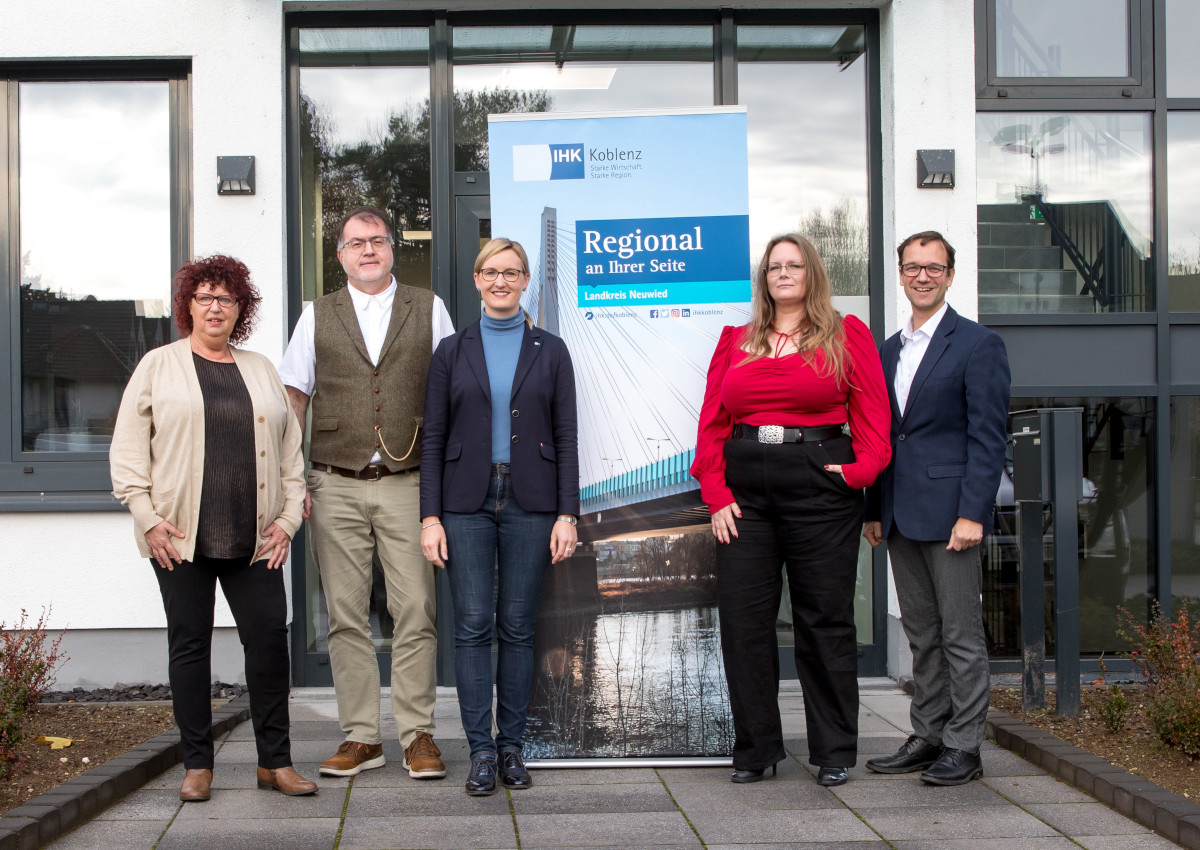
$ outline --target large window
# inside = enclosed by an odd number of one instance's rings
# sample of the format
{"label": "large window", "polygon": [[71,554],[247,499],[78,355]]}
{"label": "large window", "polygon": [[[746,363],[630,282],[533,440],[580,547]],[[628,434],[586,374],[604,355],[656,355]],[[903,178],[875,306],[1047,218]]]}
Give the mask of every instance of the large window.
{"label": "large window", "polygon": [[998,77],[1071,78],[1126,77],[1130,75],[1129,0],[996,0],[996,71]]}
{"label": "large window", "polygon": [[[1078,544],[1080,647],[1083,653],[1097,654],[1122,648],[1116,636],[1118,606],[1122,606],[1144,621],[1154,586],[1152,570],[1152,482],[1154,403],[1145,398],[1012,398],[1011,411],[1045,407],[1082,407],[1082,465],[1081,498],[1078,504]],[[1018,535],[1010,456],[997,497],[996,530],[984,543],[984,618],[990,654],[994,657],[1017,657],[1021,655]],[[1047,572],[1045,619],[1049,653],[1053,651],[1053,529],[1049,508],[1044,517],[1044,553]]]}
{"label": "large window", "polygon": [[738,102],[748,107],[752,258],[756,258],[774,234],[797,230],[810,238],[819,249],[828,272],[838,307],[870,323],[867,308],[869,256],[868,185],[865,30],[861,25],[815,27],[745,26],[738,27]]}
{"label": "large window", "polygon": [[1169,459],[1172,471],[1170,506],[1172,537],[1172,595],[1177,605],[1185,601],[1195,613],[1200,605],[1200,396],[1183,396],[1172,399],[1171,406]]}
{"label": "large window", "polygon": [[1167,73],[1167,96],[1175,98],[1187,97],[1191,98],[1200,97],[1200,53],[1195,48],[1195,37],[1200,28],[1200,5],[1194,0],[1165,0],[1167,47],[1166,65]]}
{"label": "large window", "polygon": [[[832,285],[836,307],[869,323],[869,227],[865,28],[859,25],[799,26],[746,25],[737,27],[737,100],[748,109],[751,257],[756,260],[774,234],[796,231],[811,239],[820,252]],[[874,589],[871,546],[861,541],[855,597],[855,620],[859,643],[874,642]],[[777,620],[780,646],[793,644],[790,602],[785,588]]]}
{"label": "large window", "polygon": [[1004,97],[1053,97],[1101,90],[1109,97],[1153,96],[1153,0],[977,0],[977,87],[980,94]]}
{"label": "large window", "polygon": [[[1193,0],[976,0],[976,44],[979,312],[1008,341],[1015,390],[1026,397],[1077,395],[1091,418],[1085,424],[1085,498],[1081,505],[1081,625],[1085,652],[1117,646],[1106,611],[1120,602],[1145,617],[1147,600],[1169,585],[1175,597],[1194,595],[1194,501],[1190,493],[1190,423],[1194,418],[1196,314],[1200,312],[1200,217],[1194,209],[1200,173],[1200,64],[1194,44],[1200,6]],[[1011,632],[997,630],[996,653],[1018,655]],[[992,601],[1017,613],[1017,599]],[[1112,411],[1103,428],[1095,412]]]}
{"label": "large window", "polygon": [[459,27],[453,32],[455,169],[468,172],[487,170],[487,114],[503,112],[571,112],[621,110],[640,108],[712,106],[713,102],[713,28],[709,26],[583,26]]}
{"label": "large window", "polygon": [[336,223],[355,206],[370,205],[390,211],[396,232],[395,275],[402,284],[431,288],[431,216],[429,36],[427,28],[351,28],[299,30],[302,265],[302,300],[310,301],[345,285],[345,276],[336,255]]}
{"label": "large window", "polygon": [[1169,179],[1168,196],[1169,306],[1172,311],[1200,312],[1200,210],[1195,201],[1200,193],[1200,112],[1173,112],[1168,115],[1167,164]]}
{"label": "large window", "polygon": [[14,508],[32,506],[19,494],[36,489],[38,505],[98,507],[108,500],[107,452],[121,395],[141,356],[172,338],[171,274],[184,255],[182,160],[186,157],[186,142],[179,130],[187,98],[181,70],[124,76],[100,67],[87,76],[0,74],[0,88],[17,107],[0,116],[0,147],[15,146],[0,177],[16,216],[4,223],[8,249],[0,273],[11,333],[20,345],[6,349],[4,383],[11,381],[12,416],[0,425],[0,478]]}
{"label": "large window", "polygon": [[[431,115],[428,28],[387,28],[299,29],[299,111],[302,299],[307,302],[346,286],[345,274],[337,257],[336,223],[355,206],[372,205],[390,212],[396,243],[394,275],[401,284],[426,288],[432,287],[431,174]],[[309,652],[327,652],[328,609],[311,552],[306,550],[305,571],[304,645]],[[390,652],[393,626],[386,604],[386,591],[381,568],[375,564],[369,616],[374,642],[379,651]]]}
{"label": "large window", "polygon": [[1153,310],[1154,275],[1151,247],[1153,238],[1152,151],[1149,116],[1137,113],[1032,113],[998,112],[977,115],[977,139],[980,313],[1117,313]]}

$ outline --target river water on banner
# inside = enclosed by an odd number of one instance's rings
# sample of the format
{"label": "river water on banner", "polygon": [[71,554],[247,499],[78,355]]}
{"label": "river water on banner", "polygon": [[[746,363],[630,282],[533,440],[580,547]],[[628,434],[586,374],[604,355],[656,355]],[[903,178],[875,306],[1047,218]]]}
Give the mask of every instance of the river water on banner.
{"label": "river water on banner", "polygon": [[618,599],[591,610],[579,608],[541,618],[538,622],[534,692],[529,714],[526,756],[536,758],[728,755],[732,748],[733,734],[721,657],[717,610],[710,597],[697,604],[665,610],[627,610],[631,604]]}

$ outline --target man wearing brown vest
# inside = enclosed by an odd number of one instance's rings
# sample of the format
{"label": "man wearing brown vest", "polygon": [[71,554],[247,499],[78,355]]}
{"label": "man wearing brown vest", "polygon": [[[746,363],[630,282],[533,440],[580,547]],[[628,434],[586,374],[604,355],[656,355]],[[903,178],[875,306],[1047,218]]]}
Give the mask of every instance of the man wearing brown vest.
{"label": "man wearing brown vest", "polygon": [[328,643],[341,727],[347,737],[336,753],[319,766],[323,775],[350,776],[384,765],[380,720],[380,677],[368,618],[374,556],[379,555],[387,592],[387,607],[393,619],[391,702],[410,777],[421,779],[445,777],[445,768],[433,739],[436,690],[435,568],[425,559],[420,548],[418,442],[428,367],[434,347],[454,330],[443,302],[430,291],[397,284],[393,276],[393,237],[384,211],[362,206],[346,215],[338,230],[338,257],[347,275],[348,286],[316,300],[303,311],[279,370],[302,428],[312,400],[312,432],[304,514],[329,613]]}

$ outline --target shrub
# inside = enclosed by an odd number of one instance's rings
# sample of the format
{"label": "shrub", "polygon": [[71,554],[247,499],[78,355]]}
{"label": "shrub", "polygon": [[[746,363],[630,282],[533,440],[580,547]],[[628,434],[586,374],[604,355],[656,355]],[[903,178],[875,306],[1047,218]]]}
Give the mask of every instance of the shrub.
{"label": "shrub", "polygon": [[1095,710],[1108,732],[1117,733],[1123,729],[1130,704],[1118,685],[1112,684],[1104,696],[1097,695]]}
{"label": "shrub", "polygon": [[1164,617],[1155,602],[1151,610],[1150,625],[1143,626],[1124,608],[1120,609],[1121,619],[1119,634],[1130,641],[1134,648],[1127,654],[1143,674],[1147,690],[1147,715],[1155,732],[1164,744],[1180,749],[1192,758],[1200,758],[1200,628],[1192,622],[1187,605],[1181,605],[1174,619]]}
{"label": "shrub", "polygon": [[46,627],[48,611],[44,610],[35,624],[29,625],[26,611],[22,608],[20,620],[12,630],[4,631],[4,624],[0,622],[0,779],[19,767],[17,749],[23,737],[22,724],[26,714],[53,684],[55,671],[67,657],[60,649],[62,635],[49,642]]}

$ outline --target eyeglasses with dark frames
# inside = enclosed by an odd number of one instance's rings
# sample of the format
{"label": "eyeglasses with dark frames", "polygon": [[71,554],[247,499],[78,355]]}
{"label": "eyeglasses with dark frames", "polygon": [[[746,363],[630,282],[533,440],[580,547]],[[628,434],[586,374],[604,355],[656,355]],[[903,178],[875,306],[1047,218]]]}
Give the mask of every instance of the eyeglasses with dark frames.
{"label": "eyeglasses with dark frames", "polygon": [[492,268],[484,268],[479,271],[479,276],[486,282],[494,282],[498,276],[503,277],[505,282],[512,283],[518,281],[525,271],[517,269],[507,269],[502,271]]}
{"label": "eyeglasses with dark frames", "polygon": [[907,263],[900,266],[900,270],[903,275],[908,278],[915,278],[919,276],[922,269],[926,272],[927,276],[931,279],[939,279],[947,272],[948,266],[937,263],[923,264]]}
{"label": "eyeglasses with dark frames", "polygon": [[230,309],[237,303],[237,299],[227,295],[214,295],[207,293],[195,293],[192,297],[197,304],[203,307],[210,307],[215,300],[221,309]]}

